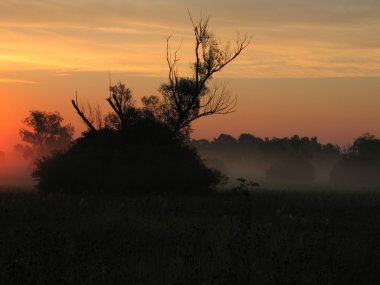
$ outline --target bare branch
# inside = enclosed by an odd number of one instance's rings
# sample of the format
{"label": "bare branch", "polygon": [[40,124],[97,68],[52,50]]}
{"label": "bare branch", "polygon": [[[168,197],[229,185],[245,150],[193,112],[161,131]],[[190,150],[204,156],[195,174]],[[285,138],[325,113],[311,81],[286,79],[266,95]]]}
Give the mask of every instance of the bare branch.
{"label": "bare branch", "polygon": [[238,34],[233,45],[229,42],[223,45],[218,41],[213,33],[209,31],[209,17],[203,19],[202,14],[198,21],[194,20],[190,12],[188,10],[190,22],[192,23],[195,40],[194,53],[195,59],[193,65],[193,78],[191,79],[179,76],[178,67],[177,49],[175,53],[171,52],[169,43],[170,37],[167,40],[167,62],[169,69],[168,79],[170,84],[165,85],[165,90],[161,89],[164,99],[170,108],[174,108],[173,119],[175,121],[174,132],[179,132],[182,128],[189,127],[190,123],[198,118],[215,114],[228,114],[234,111],[236,104],[236,97],[233,97],[227,90],[224,84],[216,84],[210,91],[207,86],[215,73],[219,72],[226,66],[235,59],[247,48],[252,39],[246,34],[242,37]]}
{"label": "bare branch", "polygon": [[230,93],[226,87],[225,83],[224,82],[220,83],[216,83],[210,91],[202,97],[202,101],[200,105],[200,112],[191,116],[181,124],[180,129],[188,125],[192,122],[202,117],[213,115],[222,115],[229,114],[235,112],[235,108],[237,103],[237,98]]}
{"label": "bare branch", "polygon": [[87,117],[85,116],[83,107],[80,107],[80,104],[78,102],[77,91],[76,94],[75,100],[71,100],[73,106],[76,111],[83,121],[88,127],[91,131],[96,131],[96,129]]}
{"label": "bare branch", "polygon": [[175,103],[176,108],[180,108],[180,99],[176,91],[178,83],[178,77],[179,79],[178,72],[179,66],[178,64],[179,60],[177,56],[178,53],[182,45],[182,40],[180,46],[175,50],[174,55],[171,51],[170,45],[170,41],[171,37],[169,36],[167,39],[167,55],[166,53],[167,62],[169,70],[169,74],[168,76],[171,88],[171,92]]}
{"label": "bare branch", "polygon": [[105,120],[101,109],[98,103],[97,105],[93,106],[88,103],[88,105],[87,105],[89,121],[94,125],[95,124],[97,129],[99,130],[104,128],[105,122]]}

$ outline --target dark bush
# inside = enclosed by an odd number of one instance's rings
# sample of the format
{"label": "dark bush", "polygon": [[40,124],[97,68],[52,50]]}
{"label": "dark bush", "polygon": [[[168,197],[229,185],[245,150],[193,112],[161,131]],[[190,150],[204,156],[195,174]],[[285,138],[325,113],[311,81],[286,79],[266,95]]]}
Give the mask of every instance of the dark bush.
{"label": "dark bush", "polygon": [[170,131],[166,126],[142,121],[125,133],[109,129],[86,133],[74,143],[70,149],[65,152],[57,153],[38,162],[34,177],[38,179],[38,187],[41,192],[60,192],[74,194],[118,193],[133,194],[147,193],[151,194],[180,193],[204,193],[212,190],[216,185],[222,181],[223,177],[219,172],[206,167],[195,150],[176,137],[170,135]]}

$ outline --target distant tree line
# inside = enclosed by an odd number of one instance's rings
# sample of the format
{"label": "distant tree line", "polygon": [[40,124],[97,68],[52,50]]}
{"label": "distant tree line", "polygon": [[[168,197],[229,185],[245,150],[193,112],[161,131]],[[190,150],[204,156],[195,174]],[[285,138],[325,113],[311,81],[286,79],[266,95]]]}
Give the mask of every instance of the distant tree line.
{"label": "distant tree line", "polygon": [[373,135],[369,134],[365,134],[357,138],[347,151],[341,153],[340,158],[334,167],[331,173],[330,180],[334,185],[355,186],[380,186],[380,140]]}
{"label": "distant tree line", "polygon": [[237,138],[226,134],[222,134],[210,142],[204,139],[192,141],[192,145],[196,147],[208,165],[219,168],[230,176],[238,177],[243,176],[258,180],[264,185],[282,186],[297,185],[314,185],[327,184],[337,186],[380,186],[380,140],[369,134],[358,137],[350,147],[343,149],[336,145],[330,144],[321,144],[316,137],[302,137],[295,135],[289,138],[262,138],[249,134],[242,134]]}
{"label": "distant tree line", "polygon": [[[174,136],[171,127],[154,120],[149,109],[133,107],[134,118],[128,120],[127,132],[122,131],[116,120],[109,120],[104,127],[95,131],[89,130],[76,140],[72,140],[73,128],[70,124],[62,125],[63,119],[58,112],[50,113],[33,110],[24,122],[28,128],[20,129],[20,135],[25,144],[15,145],[15,152],[23,154],[25,158],[36,160],[37,166],[34,176],[38,178],[40,190],[47,192],[55,191],[74,192],[103,192],[110,188],[117,192],[127,185],[130,193],[161,192],[164,186],[168,192],[197,192],[193,189],[204,192],[205,188],[214,187],[227,179],[222,173],[226,174],[231,178],[245,177],[267,186],[323,185],[344,186],[380,186],[380,140],[370,134],[365,134],[357,138],[350,147],[344,149],[332,144],[321,144],[316,137],[302,137],[295,135],[289,138],[262,138],[249,134],[241,134],[237,139],[225,133],[210,141],[205,139],[193,140],[188,145],[186,136]],[[118,92],[126,92],[125,87],[119,83],[117,88]],[[0,160],[6,156],[0,152]]]}

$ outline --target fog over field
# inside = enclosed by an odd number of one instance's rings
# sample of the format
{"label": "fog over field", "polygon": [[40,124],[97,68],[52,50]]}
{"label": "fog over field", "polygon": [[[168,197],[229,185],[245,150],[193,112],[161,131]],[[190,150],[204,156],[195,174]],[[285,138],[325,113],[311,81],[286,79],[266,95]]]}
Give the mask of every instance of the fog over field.
{"label": "fog over field", "polygon": [[33,187],[34,183],[31,174],[33,170],[33,166],[30,161],[24,159],[21,154],[16,152],[8,153],[0,152],[0,186],[5,186],[12,187],[29,188]]}
{"label": "fog over field", "polygon": [[316,137],[300,137],[296,135],[289,138],[262,138],[249,134],[242,134],[237,138],[223,134],[211,141],[205,140],[194,140],[193,144],[198,150],[207,165],[220,170],[229,177],[229,186],[236,182],[237,177],[260,183],[264,188],[303,187],[378,187],[380,183],[379,173],[380,169],[380,140],[369,134],[365,134],[359,137],[348,147],[344,149],[336,145],[330,144],[321,144]]}
{"label": "fog over field", "polygon": [[[302,189],[306,187],[321,188],[335,188],[376,187],[380,186],[380,179],[378,175],[380,168],[380,140],[369,134],[358,137],[353,144],[345,149],[333,144],[321,144],[316,137],[300,137],[296,135],[289,138],[262,138],[249,134],[242,134],[237,138],[226,134],[222,134],[210,141],[204,139],[192,141],[192,146],[196,148],[201,158],[207,166],[221,171],[228,179],[228,183],[218,188],[229,189],[237,185],[237,178],[243,178],[248,181],[257,182],[265,189],[285,189],[289,188]],[[7,186],[25,188],[32,188],[36,183],[32,177],[34,166],[32,159],[25,159],[22,146],[18,145],[12,153],[0,152],[0,186]]]}
{"label": "fog over field", "polygon": [[[229,179],[227,186],[233,186],[238,178],[243,178],[248,181],[257,182],[262,186],[266,188],[290,187],[313,186],[311,187],[326,186],[332,186],[330,182],[330,174],[334,164],[330,159],[317,159],[309,164],[290,158],[284,158],[280,160],[274,157],[272,159],[264,160],[256,160],[241,159],[241,161],[236,161],[236,159],[220,156],[215,157],[207,153],[204,154],[206,165],[221,170]],[[276,167],[278,168],[282,167],[288,169],[279,177],[270,177]],[[293,173],[297,171],[301,172],[298,176]],[[309,176],[309,179],[304,176]]]}
{"label": "fog over field", "polygon": [[233,186],[238,178],[243,178],[249,181],[257,182],[262,186],[266,188],[291,187],[309,186],[316,187],[331,186],[330,179],[331,172],[338,159],[337,157],[322,156],[313,158],[308,161],[301,158],[286,156],[279,156],[275,152],[262,154],[248,153],[244,153],[239,156],[231,156],[223,150],[212,151],[208,150],[201,150],[200,153],[207,166],[221,170],[229,179],[227,186]]}

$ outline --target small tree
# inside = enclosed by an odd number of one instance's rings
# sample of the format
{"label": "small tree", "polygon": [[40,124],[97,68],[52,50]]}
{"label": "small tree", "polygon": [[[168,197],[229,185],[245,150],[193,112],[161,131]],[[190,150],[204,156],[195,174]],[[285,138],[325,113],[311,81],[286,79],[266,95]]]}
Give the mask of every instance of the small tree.
{"label": "small tree", "polygon": [[241,53],[250,43],[250,39],[246,34],[243,38],[238,35],[233,46],[228,42],[224,45],[220,43],[209,29],[209,18],[201,19],[196,23],[190,15],[190,19],[193,26],[195,39],[195,58],[192,64],[193,77],[180,77],[179,68],[178,49],[173,53],[170,47],[170,36],[167,40],[167,47],[166,56],[168,67],[168,82],[161,85],[159,89],[162,99],[156,96],[142,97],[143,109],[137,109],[132,99],[131,90],[120,83],[110,87],[110,95],[107,100],[113,112],[103,118],[98,107],[88,106],[87,110],[79,104],[77,98],[71,103],[90,131],[95,131],[104,127],[116,128],[123,132],[127,131],[134,119],[142,115],[166,125],[171,129],[173,135],[189,138],[192,122],[202,117],[219,114],[228,114],[234,111],[236,100],[228,91],[223,83],[215,84],[210,88],[209,84],[214,75],[219,72],[227,65],[238,57]]}
{"label": "small tree", "polygon": [[74,129],[70,124],[66,125],[62,125],[63,119],[58,112],[50,113],[38,111],[31,111],[29,116],[22,121],[30,129],[20,129],[19,133],[22,140],[30,145],[25,147],[25,149],[29,154],[29,155],[35,159],[48,155],[54,151],[65,149],[69,145],[72,140]]}
{"label": "small tree", "polygon": [[219,171],[206,167],[196,151],[187,143],[191,129],[191,123],[198,118],[215,114],[227,114],[233,111],[236,101],[226,90],[222,83],[211,88],[208,85],[214,74],[220,71],[240,54],[249,44],[249,38],[237,38],[235,47],[231,49],[229,43],[222,47],[208,28],[209,19],[201,19],[196,25],[190,16],[195,35],[195,59],[192,78],[179,77],[177,51],[173,56],[170,51],[169,38],[167,42],[167,61],[169,69],[169,82],[162,84],[159,90],[163,98],[152,96],[142,98],[142,108],[136,107],[132,98],[131,90],[121,83],[110,85],[110,94],[107,100],[112,112],[104,116],[99,107],[85,106],[81,105],[76,97],[71,103],[88,128],[88,132],[84,133],[67,152],[55,154],[52,158],[39,161],[34,176],[39,179],[38,187],[42,191],[63,191],[69,193],[110,193],[121,192],[133,194],[138,193],[203,193],[214,189],[217,184],[224,182],[225,178]]}
{"label": "small tree", "polygon": [[232,48],[230,43],[221,44],[209,29],[209,18],[203,19],[202,16],[197,23],[189,14],[193,27],[195,39],[194,53],[195,59],[192,65],[192,78],[179,76],[178,54],[178,50],[173,53],[170,48],[170,36],[167,41],[167,53],[166,57],[169,70],[168,75],[169,81],[161,85],[159,90],[163,97],[164,104],[167,106],[169,122],[172,126],[174,133],[180,132],[187,133],[191,130],[191,123],[196,120],[202,117],[219,114],[227,114],[233,112],[236,104],[236,98],[230,94],[223,83],[216,84],[212,87],[208,86],[210,81],[216,73],[221,71],[224,67],[237,58],[241,53],[250,43],[250,39],[246,34],[243,38],[238,35]]}

